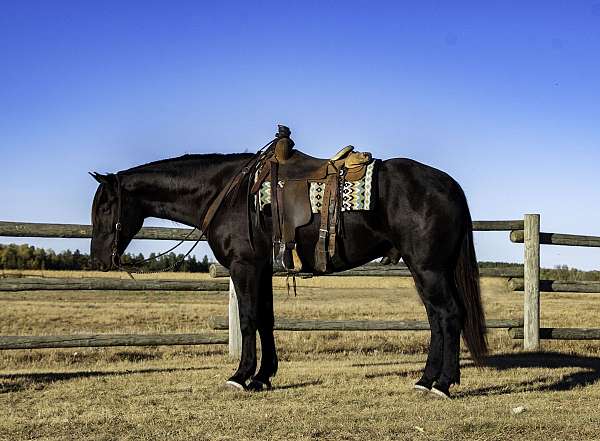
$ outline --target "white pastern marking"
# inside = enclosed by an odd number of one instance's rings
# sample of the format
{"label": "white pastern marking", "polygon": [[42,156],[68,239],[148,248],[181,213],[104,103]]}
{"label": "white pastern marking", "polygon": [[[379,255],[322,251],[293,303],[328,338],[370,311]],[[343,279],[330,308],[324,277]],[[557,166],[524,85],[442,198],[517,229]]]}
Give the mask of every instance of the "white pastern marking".
{"label": "white pastern marking", "polygon": [[450,399],[450,396],[449,396],[445,393],[439,390],[434,387],[431,387],[433,388],[429,391],[433,394],[434,394],[439,397],[445,399]]}
{"label": "white pastern marking", "polygon": [[428,392],[431,390],[426,387],[421,385],[415,384],[414,387],[415,390],[422,392]]}
{"label": "white pastern marking", "polygon": [[244,387],[240,384],[236,382],[229,380],[226,383],[226,385],[228,385],[240,390],[245,390]]}

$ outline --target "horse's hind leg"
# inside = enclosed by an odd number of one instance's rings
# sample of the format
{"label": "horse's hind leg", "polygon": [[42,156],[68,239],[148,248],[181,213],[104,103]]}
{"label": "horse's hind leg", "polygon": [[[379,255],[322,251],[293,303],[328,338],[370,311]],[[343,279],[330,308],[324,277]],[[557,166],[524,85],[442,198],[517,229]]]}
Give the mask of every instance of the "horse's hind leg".
{"label": "horse's hind leg", "polygon": [[271,266],[267,266],[262,272],[260,278],[258,298],[259,299],[258,316],[258,331],[261,341],[262,356],[259,369],[248,386],[248,389],[255,390],[261,390],[271,388],[270,378],[276,374],[278,367],[278,362],[273,332],[274,324],[273,298],[272,275]]}
{"label": "horse's hind leg", "polygon": [[419,293],[426,306],[430,323],[432,334],[430,350],[422,379],[417,383],[427,388],[431,387],[432,392],[444,397],[449,397],[449,389],[451,385],[460,383],[459,355],[460,351],[460,337],[464,316],[463,308],[459,303],[453,274],[447,272],[412,268],[416,283],[419,289]]}
{"label": "horse's hind leg", "polygon": [[[425,303],[425,306],[431,331],[430,338],[430,342],[427,359],[424,371],[421,377],[414,387],[419,391],[430,391],[434,382],[440,377],[443,361],[443,336],[438,315],[434,308],[429,303]],[[422,291],[417,285],[419,292]]]}

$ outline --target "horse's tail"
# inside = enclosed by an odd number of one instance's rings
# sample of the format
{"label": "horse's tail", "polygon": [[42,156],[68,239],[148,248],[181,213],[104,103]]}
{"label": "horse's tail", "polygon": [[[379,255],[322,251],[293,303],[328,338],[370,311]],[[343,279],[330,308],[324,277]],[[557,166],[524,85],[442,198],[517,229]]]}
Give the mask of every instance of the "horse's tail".
{"label": "horse's tail", "polygon": [[482,365],[488,350],[486,336],[485,318],[481,298],[479,279],[479,270],[474,247],[472,224],[470,214],[468,214],[468,224],[466,227],[466,233],[461,248],[455,272],[455,279],[458,292],[463,304],[464,308],[465,317],[462,330],[463,334],[463,338],[470,352],[472,358],[477,365]]}

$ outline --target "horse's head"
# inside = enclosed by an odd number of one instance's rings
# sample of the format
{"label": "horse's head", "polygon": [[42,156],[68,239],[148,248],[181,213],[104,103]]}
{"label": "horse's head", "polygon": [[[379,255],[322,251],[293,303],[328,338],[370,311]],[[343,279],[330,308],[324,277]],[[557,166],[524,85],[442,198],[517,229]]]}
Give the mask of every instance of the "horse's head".
{"label": "horse's head", "polygon": [[100,184],[94,197],[92,209],[92,224],[93,228],[91,246],[91,259],[93,268],[106,271],[119,266],[121,256],[135,235],[143,224],[143,217],[133,196],[123,187],[120,176],[116,174],[103,175],[98,173],[90,173],[93,178]]}

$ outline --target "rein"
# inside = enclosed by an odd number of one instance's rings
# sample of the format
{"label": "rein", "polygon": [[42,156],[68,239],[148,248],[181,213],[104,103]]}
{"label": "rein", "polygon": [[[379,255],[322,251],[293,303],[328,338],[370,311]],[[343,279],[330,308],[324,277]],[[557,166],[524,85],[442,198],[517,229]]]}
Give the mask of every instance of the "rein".
{"label": "rein", "polygon": [[113,237],[111,259],[113,265],[118,269],[127,273],[133,279],[132,274],[149,274],[165,272],[175,269],[188,257],[198,244],[206,235],[211,223],[222,204],[229,194],[241,184],[245,176],[252,172],[265,156],[269,149],[265,149],[274,145],[278,138],[276,137],[258,150],[256,154],[249,159],[240,170],[217,195],[204,212],[201,218],[201,235],[183,257],[177,260],[166,268],[156,271],[146,271],[140,268],[139,265],[156,259],[169,253],[184,243],[199,228],[195,227],[181,240],[170,249],[159,254],[136,262],[130,265],[126,265],[121,262],[121,257],[118,252],[118,245],[122,228],[121,220],[122,208],[122,190],[119,175],[115,174],[117,186],[117,220],[115,224],[115,233]]}

